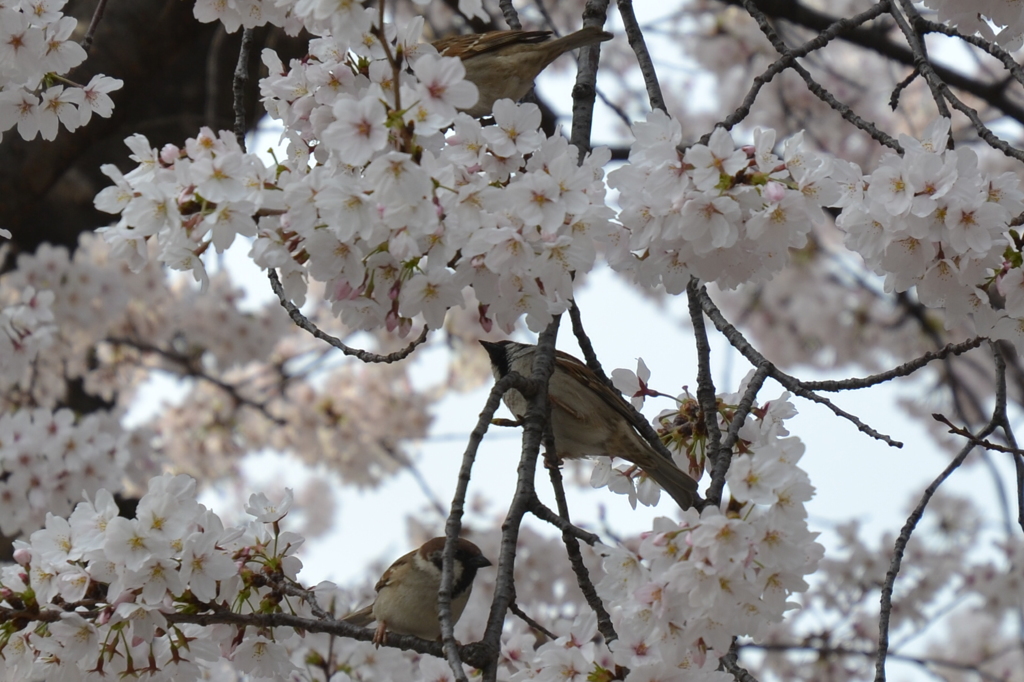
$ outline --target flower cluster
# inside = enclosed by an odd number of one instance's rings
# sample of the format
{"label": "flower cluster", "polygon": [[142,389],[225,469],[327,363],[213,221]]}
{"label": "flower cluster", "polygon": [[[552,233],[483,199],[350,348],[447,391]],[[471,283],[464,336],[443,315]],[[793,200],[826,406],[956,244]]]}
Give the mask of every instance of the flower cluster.
{"label": "flower cluster", "polygon": [[[634,552],[624,547],[605,547],[604,576],[597,586],[620,637],[604,655],[591,642],[594,633],[542,645],[518,679],[571,679],[566,670],[578,670],[582,679],[598,668],[621,666],[632,669],[631,679],[661,679],[682,668],[694,675],[693,680],[716,680],[717,659],[729,651],[734,636],[763,637],[769,624],[781,622],[786,611],[796,607],[789,596],[809,588],[803,577],[814,572],[824,551],[808,528],[805,504],[814,492],[806,473],[796,465],[805,450],[799,438],[789,436],[782,422],[796,413],[786,394],[751,413],[739,431],[741,446],[733,457],[726,481],[732,498],[724,510],[710,505],[701,512],[687,509],[680,522],[659,518]],[[679,438],[675,445],[688,452],[694,449],[695,429],[691,429],[687,448]],[[742,392],[719,400],[725,406],[738,403]],[[723,414],[723,430],[730,425]]]}
{"label": "flower cluster", "polygon": [[0,388],[5,389],[23,382],[28,368],[42,349],[50,345],[55,330],[53,309],[54,293],[48,290],[36,291],[34,287],[28,286],[21,293],[18,302],[0,308]]}
{"label": "flower cluster", "polygon": [[[845,244],[862,256],[867,266],[885,277],[885,290],[903,292],[915,286],[919,300],[927,306],[944,309],[947,329],[972,317],[978,333],[1012,341],[1024,348],[1020,322],[1024,314],[1024,275],[1018,254],[1016,262],[1004,262],[1004,250],[1009,244],[1009,222],[1024,210],[1024,197],[1017,174],[1007,172],[993,178],[981,172],[975,152],[971,148],[947,149],[950,119],[938,119],[926,129],[920,141],[906,135],[899,136],[905,155],[887,154],[874,172],[852,181],[837,223],[846,233]],[[1000,286],[1007,299],[1004,310],[993,310],[987,291],[993,280],[993,271],[1002,274]]]}
{"label": "flower cluster", "polygon": [[238,670],[265,677],[287,676],[294,668],[280,644],[262,635],[243,639],[232,626],[198,626],[171,620],[178,612],[199,613],[214,607],[242,613],[279,611],[278,600],[267,601],[268,588],[255,585],[253,575],[277,575],[292,581],[302,564],[292,555],[303,540],[294,534],[280,531],[277,522],[290,510],[290,493],[281,504],[272,504],[263,495],[253,495],[245,510],[256,519],[241,528],[225,529],[219,518],[195,500],[195,481],[189,477],[165,475],[152,479],[133,519],[121,517],[113,497],[105,489],[78,505],[68,519],[48,513],[45,528],[32,533],[28,542],[16,542],[15,563],[0,572],[0,595],[3,607],[18,610],[27,618],[49,623],[43,627],[4,632],[2,668],[7,677],[25,679],[66,677],[91,671],[122,677],[163,674],[166,679],[196,679],[201,667],[228,655]]}
{"label": "flower cluster", "polygon": [[[240,149],[230,134],[204,130],[181,149],[171,146],[157,151],[140,135],[127,139],[139,167],[124,175],[109,165],[103,170],[116,183],[96,196],[96,207],[121,217],[104,235],[117,253],[139,269],[148,260],[147,241],[155,241],[159,260],[173,268],[192,271],[199,282],[208,281],[201,256],[211,245],[221,252],[239,235],[257,237],[250,256],[263,268],[278,268],[289,297],[301,304],[310,278],[325,284],[327,301],[350,329],[410,329],[414,317],[421,316],[431,328],[440,327],[449,308],[463,304],[463,287],[472,287],[479,302],[480,323],[486,330],[494,323],[508,332],[522,316],[535,331],[569,306],[574,272],[586,272],[595,264],[596,242],[615,235],[602,178],[609,151],[594,151],[577,164],[579,153],[560,136],[549,138],[539,131],[540,113],[535,105],[499,101],[494,107],[495,125],[486,127],[456,109],[472,105],[477,95],[458,58],[438,57],[431,46],[418,43],[420,20],[383,45],[372,30],[368,44],[349,44],[336,36],[312,41],[310,58],[284,67],[270,50],[263,53],[271,74],[260,83],[266,108],[285,123],[289,155],[271,169]],[[395,65],[410,62],[411,73]]]}
{"label": "flower cluster", "polygon": [[[619,638],[608,645],[599,638],[596,617],[590,613],[575,618],[568,633],[534,648],[532,635],[520,635],[503,642],[503,660],[513,672],[508,678],[511,682],[525,682],[529,680],[540,682],[584,682],[588,680],[624,679],[614,676],[618,666],[629,671],[623,682],[656,682],[660,680],[684,680],[688,682],[729,682],[734,679],[731,674],[716,670],[717,659],[703,656],[701,661],[682,645],[671,651],[672,641],[662,649],[671,656],[663,659],[657,647],[650,649],[642,635],[619,631]],[[626,628],[632,623],[620,623]]]}
{"label": "flower cluster", "polygon": [[781,621],[785,612],[797,606],[787,598],[809,587],[803,578],[815,570],[824,550],[807,527],[805,505],[814,492],[806,473],[795,465],[804,452],[800,439],[787,436],[780,420],[795,413],[784,394],[758,419],[749,418],[740,431],[745,454],[734,455],[727,480],[733,498],[726,510],[710,506],[701,511],[687,510],[679,522],[659,518],[637,552],[608,548],[604,567],[607,575],[597,587],[613,615],[622,639],[611,646],[617,664],[633,667],[644,663],[675,667],[706,664],[705,657],[716,660],[729,651],[734,635],[762,636],[767,625]]}
{"label": "flower cluster", "polygon": [[24,0],[0,5],[0,134],[16,125],[19,133],[25,140],[33,140],[37,134],[46,140],[54,140],[62,123],[69,132],[89,123],[93,113],[105,118],[112,116],[113,103],[107,93],[121,88],[123,81],[97,74],[84,86],[74,84],[61,77],[86,59],[86,51],[71,37],[77,25],[77,20],[60,12],[67,0]]}
{"label": "flower cluster", "polygon": [[729,289],[748,282],[764,281],[787,266],[789,249],[802,247],[813,224],[822,220],[821,207],[833,205],[841,198],[831,158],[806,151],[800,134],[786,141],[781,159],[774,154],[775,131],[755,129],[753,148],[737,149],[727,130],[717,127],[707,145],[696,145],[681,151],[682,131],[678,121],[657,110],[632,128],[636,139],[630,150],[629,163],[609,174],[609,185],[619,190],[622,209],[619,218],[626,230],[617,248],[607,255],[612,268],[629,272],[642,287],[663,286],[671,294],[683,292],[691,276]]}
{"label": "flower cluster", "polygon": [[119,489],[124,469],[132,458],[137,445],[108,413],[96,413],[77,419],[70,409],[51,410],[40,408],[33,410],[27,409],[0,415],[0,532],[10,537],[39,528],[49,512],[62,515],[70,511],[73,501],[80,499],[83,492],[91,495],[101,488]]}

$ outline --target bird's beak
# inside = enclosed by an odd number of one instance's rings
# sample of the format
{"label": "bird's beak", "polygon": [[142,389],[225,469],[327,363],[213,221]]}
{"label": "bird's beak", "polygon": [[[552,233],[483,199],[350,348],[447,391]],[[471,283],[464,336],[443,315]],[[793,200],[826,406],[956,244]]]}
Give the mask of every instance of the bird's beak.
{"label": "bird's beak", "polygon": [[492,342],[481,340],[480,343],[486,350],[493,366],[497,368],[501,376],[507,374],[509,369],[507,356],[505,352],[504,347],[501,343]]}

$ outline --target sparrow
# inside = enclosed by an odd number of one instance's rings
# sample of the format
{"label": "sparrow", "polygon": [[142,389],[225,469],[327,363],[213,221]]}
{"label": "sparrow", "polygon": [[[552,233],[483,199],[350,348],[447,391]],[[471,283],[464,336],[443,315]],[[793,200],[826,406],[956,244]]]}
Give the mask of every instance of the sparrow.
{"label": "sparrow", "polygon": [[[440,640],[441,634],[438,607],[438,594],[441,585],[442,559],[446,538],[436,536],[417,549],[397,559],[384,573],[375,586],[377,596],[372,604],[343,618],[345,622],[364,627],[376,620],[377,625],[372,641],[377,648],[384,643],[387,632],[415,636],[428,640]],[[466,605],[478,569],[493,565],[475,544],[459,537],[453,563],[454,575],[451,604],[453,624],[458,621]]]}
{"label": "sparrow", "polygon": [[613,35],[595,26],[588,26],[566,36],[551,40],[552,32],[514,30],[492,31],[481,34],[455,35],[432,42],[433,47],[442,55],[460,57],[466,70],[466,78],[477,86],[480,95],[475,105],[465,111],[471,116],[478,118],[490,114],[495,101],[506,97],[517,102],[525,96],[539,73],[565,52],[611,39]]}
{"label": "sparrow", "polygon": [[[551,423],[557,456],[565,459],[598,456],[620,457],[640,467],[662,487],[684,510],[693,506],[697,498],[697,482],[668,459],[654,449],[635,431],[629,420],[630,411],[628,403],[616,392],[599,379],[583,362],[565,352],[555,351],[555,369],[548,384],[551,409]],[[536,347],[507,340],[498,342],[480,341],[490,356],[494,377],[499,379],[513,370],[527,378],[531,375]],[[510,388],[503,397],[505,404],[517,418],[522,419],[527,411],[528,401],[519,391]]]}

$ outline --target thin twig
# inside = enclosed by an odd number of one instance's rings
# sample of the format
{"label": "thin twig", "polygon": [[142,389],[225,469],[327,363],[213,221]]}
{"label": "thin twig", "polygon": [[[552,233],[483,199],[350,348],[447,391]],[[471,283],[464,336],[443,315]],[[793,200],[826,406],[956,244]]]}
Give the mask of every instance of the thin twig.
{"label": "thin twig", "polygon": [[[935,63],[932,68],[944,82],[977,98],[998,109],[1005,115],[1024,124],[1024,107],[1016,100],[1015,93],[997,84],[981,82],[973,75],[967,75]],[[884,29],[853,28],[840,33],[837,37],[852,44],[872,51],[892,62],[913,66],[915,55],[905,46],[888,39]],[[795,0],[780,2],[776,0],[757,0],[757,6],[770,13],[775,21],[783,19],[805,28],[817,31],[824,30],[837,21],[838,17],[813,9]],[[721,0],[726,4],[745,7],[746,0]]]}
{"label": "thin twig", "polygon": [[785,388],[796,395],[825,406],[838,416],[851,422],[863,433],[883,442],[892,447],[902,448],[903,444],[863,423],[860,419],[835,405],[827,399],[805,388],[802,381],[780,370],[751,345],[739,330],[729,323],[707,293],[706,288],[701,286],[697,296],[703,311],[734,348],[742,354],[754,367],[759,367],[766,363],[769,368],[769,376],[777,381]]}
{"label": "thin twig", "polygon": [[223,390],[236,404],[253,408],[278,425],[282,426],[288,423],[286,419],[271,414],[268,407],[269,402],[259,402],[242,395],[239,390],[239,386],[230,384],[219,378],[210,375],[201,368],[198,359],[185,354],[163,348],[140,340],[118,337],[109,337],[105,340],[110,344],[127,346],[146,353],[152,353],[181,366],[185,375],[194,378],[207,382]]}
{"label": "thin twig", "polygon": [[919,15],[913,5],[905,0],[896,0],[903,9],[907,16],[903,16],[891,3],[889,13],[894,19],[904,36],[914,56],[914,69],[921,74],[928,86],[939,113],[942,118],[952,118],[940,89],[941,81],[935,73],[928,58],[925,44],[921,35],[907,21],[908,16],[913,22]]}
{"label": "thin twig", "polygon": [[628,42],[636,57],[647,90],[649,102],[652,108],[663,111],[667,111],[667,109],[654,64],[646,45],[642,30],[633,11],[632,0],[617,0],[617,4],[625,29]]}
{"label": "thin twig", "polygon": [[765,363],[757,367],[749,383],[733,416],[725,437],[722,441],[720,451],[721,456],[713,462],[712,479],[707,495],[707,504],[716,506],[720,505],[723,490],[731,459],[732,449],[738,439],[738,433],[750,412],[757,394],[769,374],[770,369],[769,364]]}
{"label": "thin twig", "polygon": [[[589,575],[589,571],[583,561],[578,542],[575,536],[563,531],[562,539],[564,544],[579,586],[588,604],[594,612],[597,619],[598,629],[608,644],[618,638],[611,620],[610,614],[604,606]],[[570,521],[566,498],[562,481],[561,470],[556,466],[549,466],[549,475],[555,495],[559,514],[566,522]]]}
{"label": "thin twig", "polygon": [[738,682],[758,682],[756,678],[745,669],[740,666],[738,662],[738,651],[739,647],[737,638],[733,637],[732,643],[727,654],[720,659],[720,668],[733,675],[734,679]]}
{"label": "thin twig", "polygon": [[554,369],[555,344],[560,319],[557,315],[539,337],[530,379],[531,394],[523,393],[529,400],[527,411],[523,418],[523,439],[522,452],[517,472],[517,486],[502,528],[502,535],[497,567],[498,571],[495,583],[495,591],[481,645],[488,656],[487,665],[481,666],[483,682],[495,682],[498,672],[497,665],[505,615],[514,598],[514,567],[521,524],[535,494],[534,480],[541,442],[546,429],[549,406],[548,381]]}
{"label": "thin twig", "polygon": [[[838,656],[874,657],[876,652],[839,647],[817,647],[804,644],[798,644],[774,643],[770,644],[744,643],[739,648],[751,648],[775,653],[798,652],[808,652],[816,654],[823,659]],[[983,679],[992,682],[1005,682],[1005,678],[981,670],[977,665],[944,659],[922,657],[892,653],[889,658],[916,664],[925,667],[934,666],[974,673]]]}
{"label": "thin twig", "polygon": [[[854,126],[862,130],[879,142],[901,153],[903,149],[896,140],[880,130],[872,123],[864,119],[857,114],[847,105],[836,99],[829,91],[814,80],[806,69],[794,60],[790,66],[805,82],[807,89]],[[759,27],[780,55],[788,55],[791,51],[778,35],[765,14],[760,11],[753,0],[742,0],[742,5],[755,20]]]}
{"label": "thin twig", "polygon": [[239,146],[245,151],[246,122],[245,107],[245,96],[249,81],[249,58],[254,32],[253,28],[244,28],[242,35],[238,59],[234,73],[232,86],[234,117],[234,130]]}
{"label": "thin twig", "polygon": [[301,312],[287,297],[275,270],[269,268],[268,275],[273,290],[278,297],[280,303],[285,309],[295,324],[315,337],[342,351],[346,355],[356,357],[364,362],[371,363],[391,363],[399,361],[409,356],[417,347],[425,342],[429,328],[425,325],[419,337],[403,349],[386,355],[382,355],[363,350],[350,347],[345,344],[339,339],[320,330],[314,323],[304,316]]}
{"label": "thin twig", "polygon": [[454,620],[451,607],[452,592],[454,581],[454,560],[468,488],[476,455],[482,441],[506,391],[514,387],[525,395],[530,395],[532,386],[528,380],[516,373],[510,373],[495,383],[472,431],[460,467],[456,489],[445,526],[446,542],[443,554],[441,583],[438,595],[438,607],[445,657],[454,671],[462,672],[462,664],[454,634]]}
{"label": "thin twig", "polygon": [[[578,164],[582,163],[585,154],[590,148],[594,107],[596,96],[596,81],[600,52],[600,43],[596,43],[579,49],[577,78],[572,91],[572,124],[569,142],[579,150]],[[603,26],[606,20],[608,0],[588,0],[584,8],[583,19],[583,26]]]}
{"label": "thin twig", "polygon": [[1024,86],[1024,71],[1011,54],[998,45],[975,35],[967,35],[950,26],[929,20],[919,16],[914,20],[923,31],[943,34],[950,37],[955,37],[976,47],[986,52],[993,57],[999,60],[1017,82]]}
{"label": "thin twig", "polygon": [[539,623],[522,610],[514,600],[509,606],[509,610],[532,628],[542,633],[551,640],[557,639],[557,636]]}
{"label": "thin twig", "polygon": [[100,0],[97,4],[85,35],[81,43],[82,48],[88,53],[90,50],[97,30],[100,22],[104,14],[107,0]]}
{"label": "thin twig", "polygon": [[818,391],[833,392],[871,387],[901,377],[908,376],[935,360],[945,359],[950,356],[960,355],[978,347],[985,341],[985,337],[976,337],[967,341],[956,344],[949,344],[937,351],[930,351],[915,359],[902,364],[890,370],[861,378],[853,378],[841,380],[811,381],[801,382],[805,389]]}
{"label": "thin twig", "polygon": [[[711,351],[703,316],[703,312],[699,297],[700,284],[696,278],[691,278],[687,287],[688,306],[691,325],[693,329],[696,346],[698,363],[697,384],[697,400],[700,407],[707,436],[705,452],[706,456],[716,471],[722,468],[727,471],[728,463],[721,468],[718,463],[718,458],[721,452],[721,432],[719,427],[716,391],[710,365],[710,357]],[[721,478],[724,486],[724,471]],[[723,455],[727,458],[727,453]]]}
{"label": "thin twig", "polygon": [[1006,447],[979,437],[974,436],[967,428],[955,426],[948,418],[941,414],[936,413],[931,415],[935,420],[947,425],[950,433],[960,436],[970,441],[975,445],[989,450],[1006,453],[1019,457],[1024,455],[1024,450],[1013,447]]}
{"label": "thin twig", "polygon": [[[786,51],[784,55],[774,62],[763,72],[755,78],[740,106],[716,126],[720,126],[728,130],[747,117],[761,89],[777,75],[791,66],[796,59],[822,48],[840,34],[870,21],[888,10],[889,0],[882,0],[867,10],[853,17],[837,19],[833,22],[816,37],[800,46]],[[709,133],[700,143],[706,145],[710,137]]]}
{"label": "thin twig", "polygon": [[507,24],[510,29],[517,30],[522,29],[522,25],[519,19],[518,14],[513,5],[512,0],[499,0],[499,7]]}
{"label": "thin twig", "polygon": [[[892,607],[892,596],[904,553],[911,536],[921,518],[928,503],[939,487],[963,462],[976,445],[973,440],[966,444],[954,459],[926,489],[916,507],[906,521],[895,543],[892,560],[881,590],[878,649],[876,655],[876,667],[875,682],[885,682],[885,661],[888,654],[889,626]],[[995,416],[976,438],[984,438],[999,425]]]}
{"label": "thin twig", "polygon": [[557,514],[543,503],[536,495],[528,510],[537,518],[554,526],[564,533],[567,533],[580,540],[592,546],[600,541],[600,537],[596,534],[585,530],[573,524],[569,521]]}

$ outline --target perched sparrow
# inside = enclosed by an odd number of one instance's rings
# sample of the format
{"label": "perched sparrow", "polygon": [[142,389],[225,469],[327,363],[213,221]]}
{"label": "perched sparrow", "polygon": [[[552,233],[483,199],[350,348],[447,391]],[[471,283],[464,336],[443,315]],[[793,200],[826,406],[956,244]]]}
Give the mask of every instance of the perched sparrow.
{"label": "perched sparrow", "polygon": [[[438,593],[441,585],[442,559],[445,542],[445,537],[435,537],[417,549],[399,558],[386,570],[375,586],[376,598],[372,604],[345,617],[345,622],[365,627],[375,620],[378,624],[372,641],[378,647],[384,642],[386,632],[411,635],[430,640],[438,640],[441,635],[438,608]],[[454,578],[451,604],[453,623],[458,621],[466,605],[478,569],[492,565],[475,544],[465,539],[459,538],[454,559]]]}
{"label": "perched sparrow", "polygon": [[[551,423],[558,457],[571,459],[592,455],[617,456],[636,464],[664,488],[682,509],[691,508],[696,498],[697,482],[650,446],[634,429],[629,421],[629,407],[623,398],[605,384],[583,363],[571,355],[556,350],[554,371],[549,382],[549,398],[551,406]],[[507,341],[495,342],[480,341],[490,356],[495,378],[501,378],[512,370],[528,378],[531,374],[536,346]],[[504,394],[504,402],[517,418],[524,418],[527,408],[527,400],[513,388]]]}
{"label": "perched sparrow", "polygon": [[566,36],[551,40],[551,31],[534,31],[508,30],[447,37],[431,43],[441,55],[459,57],[464,64],[467,79],[477,86],[480,98],[472,108],[465,110],[470,116],[479,117],[490,114],[495,101],[506,97],[517,102],[528,93],[539,73],[565,52],[611,39],[613,35],[595,26],[588,26]]}

